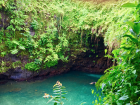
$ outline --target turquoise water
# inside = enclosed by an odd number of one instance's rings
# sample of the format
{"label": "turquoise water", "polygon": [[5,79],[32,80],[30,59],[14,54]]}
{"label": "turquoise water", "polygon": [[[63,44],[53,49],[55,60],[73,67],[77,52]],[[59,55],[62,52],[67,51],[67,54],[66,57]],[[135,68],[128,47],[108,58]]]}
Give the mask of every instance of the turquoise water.
{"label": "turquoise water", "polygon": [[95,100],[96,96],[93,96],[95,95],[91,93],[91,89],[96,89],[94,84],[88,84],[91,82],[96,82],[101,76],[102,75],[98,75],[86,73],[76,71],[72,71],[65,74],[63,74],[45,79],[44,80],[40,80],[33,82],[28,82],[26,81],[22,82],[18,82],[12,81],[0,86],[0,105],[53,105],[53,103],[51,102],[47,104],[46,104],[49,99],[47,98],[43,98],[44,93],[46,93],[54,96],[53,93],[53,86],[56,82],[58,79],[62,84],[62,85],[66,87],[66,89],[68,92],[69,93],[64,96],[69,100],[64,100],[64,105],[79,105],[84,102],[87,102],[82,105],[93,105],[92,102],[93,101]]}

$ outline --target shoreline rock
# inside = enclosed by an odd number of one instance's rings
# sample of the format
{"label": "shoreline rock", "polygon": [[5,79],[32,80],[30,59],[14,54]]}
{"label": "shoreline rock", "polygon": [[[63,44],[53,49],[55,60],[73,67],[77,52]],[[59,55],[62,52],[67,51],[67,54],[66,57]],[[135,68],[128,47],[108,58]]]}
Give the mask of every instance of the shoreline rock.
{"label": "shoreline rock", "polygon": [[[45,70],[41,70],[37,72],[29,71],[26,70],[22,70],[21,67],[18,67],[13,70],[13,69],[8,70],[6,73],[1,73],[0,76],[0,80],[7,80],[24,81],[28,81],[33,79],[50,77],[64,73],[66,73],[66,72],[74,70],[75,71],[79,71],[86,72],[94,74],[104,74],[104,72],[105,70],[113,65],[113,63],[111,59],[104,57],[95,57],[96,56],[90,57],[86,57],[88,53],[86,54],[82,54],[80,55],[76,58],[72,60],[68,63],[63,64],[63,62],[59,61],[57,66],[55,69],[54,67],[48,68]],[[103,53],[101,53],[98,55],[101,56],[99,55]]]}

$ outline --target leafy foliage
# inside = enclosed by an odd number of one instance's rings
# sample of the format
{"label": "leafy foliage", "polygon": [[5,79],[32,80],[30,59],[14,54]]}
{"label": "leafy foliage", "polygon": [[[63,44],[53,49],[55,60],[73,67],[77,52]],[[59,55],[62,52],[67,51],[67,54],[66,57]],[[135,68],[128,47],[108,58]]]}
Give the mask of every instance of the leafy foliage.
{"label": "leafy foliage", "polygon": [[[127,28],[131,28],[130,31],[128,31],[123,35],[121,44],[120,48],[117,49],[112,51],[112,52],[114,55],[114,57],[117,61],[118,65],[110,68],[105,71],[105,75],[99,79],[99,80],[96,85],[98,88],[102,89],[102,92],[104,96],[103,103],[102,105],[107,105],[105,104],[114,105],[138,105],[140,101],[139,102],[140,92],[140,78],[139,80],[140,74],[140,51],[139,53],[140,45],[140,36],[139,38],[140,31],[139,22],[136,22],[140,20],[139,16],[139,12],[138,11],[135,15],[137,16],[136,20],[130,21],[130,20],[125,23],[129,25],[129,27]],[[129,3],[127,3],[122,6],[124,7],[136,7],[140,4],[135,4]],[[101,105],[100,102],[97,102],[96,105]],[[137,12],[140,8],[136,8],[136,10]],[[126,31],[127,29],[126,30],[123,31]]]}
{"label": "leafy foliage", "polygon": [[[42,67],[51,67],[57,65],[59,60],[67,62],[69,57],[65,53],[71,50],[71,56],[75,56],[77,52],[78,53],[87,50],[91,40],[97,36],[101,36],[103,35],[106,46],[109,45],[109,51],[105,50],[105,54],[111,52],[112,48],[119,48],[113,51],[114,57],[117,61],[118,65],[110,68],[106,70],[106,74],[96,83],[96,86],[101,88],[104,95],[103,104],[118,105],[125,105],[138,104],[139,100],[140,90],[139,86],[140,70],[140,32],[139,34],[140,26],[140,16],[138,15],[139,11],[139,4],[135,3],[126,3],[121,8],[122,2],[128,2],[124,0],[119,1],[114,4],[96,5],[89,2],[78,1],[72,0],[33,0],[0,0],[0,10],[10,17],[9,27],[0,29],[0,56],[3,57],[10,53],[19,55],[26,51],[26,55],[30,58],[30,62],[25,65],[25,68],[32,71],[36,71]],[[1,72],[5,72],[7,70],[6,65],[6,61],[1,61]],[[57,82],[55,93],[57,89],[61,90],[60,82]],[[60,99],[59,101],[55,101],[55,104],[60,103],[62,104]],[[62,99],[58,96],[51,99],[55,99],[57,98]],[[97,100],[95,104],[101,104]],[[17,66],[16,62],[13,67]],[[90,50],[94,53],[96,51]],[[34,34],[32,36],[32,30]],[[111,55],[107,57],[112,57]],[[123,8],[128,7],[130,8]],[[95,56],[98,57],[98,55]]]}
{"label": "leafy foliage", "polygon": [[[7,71],[11,68],[21,67],[22,63],[21,65],[21,61],[12,62],[10,61],[6,61],[2,60],[0,63],[0,73],[3,73]],[[22,67],[22,69],[23,69],[23,68]]]}
{"label": "leafy foliage", "polygon": [[3,60],[0,64],[0,73],[6,72],[8,69],[8,67],[6,67],[6,62],[4,61]]}
{"label": "leafy foliage", "polygon": [[34,19],[32,23],[31,24],[31,28],[32,26],[33,30],[37,30],[39,26],[38,27],[38,22],[35,20]]}
{"label": "leafy foliage", "polygon": [[51,99],[46,103],[48,103],[53,100],[54,100],[53,103],[54,101],[54,105],[57,105],[58,103],[62,105],[65,103],[61,100],[64,99],[66,99],[63,95],[67,94],[67,92],[64,86],[62,86],[62,82],[61,84],[58,80],[55,85],[52,87],[54,88],[53,91],[54,93],[52,94],[58,94],[55,96],[50,95],[46,93],[45,93],[43,97],[46,98],[47,96],[47,98],[51,97]]}
{"label": "leafy foliage", "polygon": [[[116,22],[120,23],[125,20],[128,19],[127,15],[131,15],[133,9],[128,11],[128,9],[120,8],[121,1],[114,5],[90,5],[93,3],[87,2],[83,3],[83,1],[53,0],[46,1],[46,0],[39,1],[37,0],[24,0],[20,1],[16,0],[0,0],[0,10],[9,16],[10,20],[9,21],[9,26],[5,29],[0,29],[1,32],[0,43],[5,45],[2,51],[0,51],[2,57],[9,54],[9,53],[14,54],[19,54],[25,50],[29,55],[26,55],[33,61],[36,59],[40,59],[41,63],[42,63],[43,67],[51,67],[57,65],[59,60],[66,62],[68,62],[68,55],[65,53],[71,51],[71,56],[74,56],[79,53],[83,51],[87,50],[91,40],[96,36],[100,36],[105,33],[105,43],[111,47],[120,42],[120,38],[123,32],[122,30],[119,30],[120,35],[119,36],[116,34],[118,29],[124,27],[119,24],[115,24]],[[119,8],[119,13],[118,11]]]}
{"label": "leafy foliage", "polygon": [[36,71],[40,69],[40,65],[38,65],[34,62],[29,62],[31,63],[27,63],[25,66],[25,69],[33,71]]}

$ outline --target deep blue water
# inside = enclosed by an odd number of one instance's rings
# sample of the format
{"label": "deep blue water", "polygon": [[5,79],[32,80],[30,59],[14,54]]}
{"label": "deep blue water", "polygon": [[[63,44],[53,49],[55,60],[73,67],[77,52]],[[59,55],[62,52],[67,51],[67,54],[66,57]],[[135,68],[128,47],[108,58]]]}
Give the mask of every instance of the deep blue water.
{"label": "deep blue water", "polygon": [[33,82],[26,82],[28,81],[21,82],[11,81],[3,85],[0,85],[0,105],[53,105],[53,103],[51,102],[47,104],[46,104],[49,99],[47,98],[43,98],[44,93],[47,93],[54,96],[53,93],[53,86],[56,82],[58,79],[62,84],[62,85],[66,87],[66,89],[68,92],[69,93],[64,96],[69,100],[64,100],[64,105],[81,105],[81,103],[86,102],[82,105],[93,105],[92,102],[93,101],[96,99],[96,95],[95,97],[94,94],[91,93],[91,89],[97,90],[96,89],[94,84],[88,84],[91,82],[95,82],[102,76],[100,75],[92,74],[75,71],[72,71],[65,74],[63,74],[45,79],[44,80],[40,80]]}

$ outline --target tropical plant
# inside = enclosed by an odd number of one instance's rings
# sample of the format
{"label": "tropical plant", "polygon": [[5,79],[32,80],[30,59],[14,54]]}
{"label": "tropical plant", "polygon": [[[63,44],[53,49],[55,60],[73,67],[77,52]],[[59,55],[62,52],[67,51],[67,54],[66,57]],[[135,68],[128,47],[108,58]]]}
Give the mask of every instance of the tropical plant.
{"label": "tropical plant", "polygon": [[58,80],[55,85],[52,87],[54,88],[53,91],[54,93],[52,94],[58,94],[55,96],[50,95],[46,93],[45,93],[43,97],[46,98],[47,96],[47,98],[51,97],[51,99],[46,103],[48,103],[53,100],[54,100],[53,103],[54,101],[54,105],[61,104],[59,105],[63,105],[65,103],[61,100],[64,99],[66,99],[63,95],[67,94],[67,92],[64,86],[62,86],[62,82],[61,84]]}
{"label": "tropical plant", "polygon": [[122,7],[136,7],[136,9],[134,13],[135,19],[130,20],[125,23],[129,25],[128,28],[131,28],[129,32],[125,31],[128,29],[124,30],[125,34],[123,35],[121,43],[120,48],[116,49],[111,52],[113,53],[115,60],[116,58],[118,66],[113,66],[105,71],[105,75],[100,78],[96,84],[96,87],[103,90],[102,91],[102,92],[104,96],[103,100],[103,104],[102,104],[96,100],[94,103],[96,102],[97,103],[95,105],[138,105],[140,104],[140,65],[140,36],[139,38],[140,32],[140,16],[139,12],[140,8],[139,6],[140,4],[130,3],[125,3],[127,4],[123,4]]}
{"label": "tropical plant", "polygon": [[[0,45],[5,46],[1,49],[0,53],[2,57],[6,56],[10,53],[20,55],[20,53],[25,52],[32,62],[36,59],[40,59],[43,67],[51,67],[57,65],[59,60],[61,60],[64,62],[68,62],[68,57],[66,52],[70,52],[72,54],[70,55],[75,57],[78,53],[83,52],[89,49],[90,41],[92,41],[95,36],[99,36],[103,33],[105,33],[105,44],[109,46],[113,46],[115,42],[118,43],[123,32],[119,29],[120,36],[117,35],[117,29],[123,27],[119,24],[114,24],[117,22],[123,22],[126,18],[129,19],[127,16],[131,16],[132,10],[128,11],[128,9],[120,8],[121,1],[114,5],[92,5],[93,3],[74,0],[69,1],[67,0],[51,0],[47,1],[29,0],[24,0],[20,1],[16,0],[0,0],[0,11],[4,12],[4,14],[8,15],[9,19],[9,24],[7,28],[0,29]],[[31,35],[30,28],[32,28],[35,32],[34,36]],[[96,51],[92,50],[93,54]],[[126,0],[122,0],[123,3]],[[115,40],[111,40],[112,37]]]}
{"label": "tropical plant", "polygon": [[25,66],[25,69],[33,71],[36,71],[40,69],[41,68],[40,65],[36,64],[36,62],[29,62],[31,63],[27,63]]}
{"label": "tropical plant", "polygon": [[33,30],[37,30],[39,28],[38,23],[36,20],[33,20],[32,24],[31,22],[31,28],[32,26]]}

